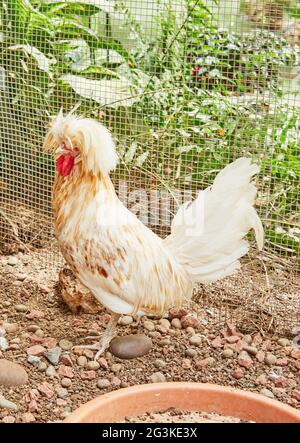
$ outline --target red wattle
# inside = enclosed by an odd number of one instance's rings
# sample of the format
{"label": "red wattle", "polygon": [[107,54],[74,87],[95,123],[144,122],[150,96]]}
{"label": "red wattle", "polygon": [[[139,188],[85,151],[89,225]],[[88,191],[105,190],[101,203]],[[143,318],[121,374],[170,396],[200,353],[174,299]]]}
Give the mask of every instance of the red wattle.
{"label": "red wattle", "polygon": [[62,154],[56,161],[56,167],[59,174],[64,177],[69,175],[74,167],[75,159],[74,155],[70,153],[66,154]]}

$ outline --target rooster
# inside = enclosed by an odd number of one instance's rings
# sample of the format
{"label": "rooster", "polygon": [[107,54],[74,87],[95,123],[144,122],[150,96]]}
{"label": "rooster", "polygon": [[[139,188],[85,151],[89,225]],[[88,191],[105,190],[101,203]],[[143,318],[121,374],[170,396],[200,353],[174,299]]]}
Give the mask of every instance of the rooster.
{"label": "rooster", "polygon": [[170,235],[163,240],[145,226],[137,217],[124,206],[117,196],[109,174],[116,167],[118,159],[110,132],[101,124],[94,120],[60,112],[49,128],[44,141],[44,149],[53,154],[56,165],[56,176],[53,189],[53,200],[55,231],[62,253],[78,279],[111,314],[109,323],[98,344],[81,346],[97,350],[95,360],[108,348],[119,318],[123,314],[135,316],[152,315],[161,316],[172,307],[179,308],[183,302],[191,298],[194,284],[212,282],[233,274],[240,268],[239,259],[247,253],[250,245],[244,238],[250,229],[254,229],[259,250],[263,247],[264,236],[262,224],[253,206],[256,194],[256,189],[250,178],[260,169],[247,158],[240,158],[227,166],[217,175],[211,187],[201,191],[196,199],[180,207],[172,222]]}

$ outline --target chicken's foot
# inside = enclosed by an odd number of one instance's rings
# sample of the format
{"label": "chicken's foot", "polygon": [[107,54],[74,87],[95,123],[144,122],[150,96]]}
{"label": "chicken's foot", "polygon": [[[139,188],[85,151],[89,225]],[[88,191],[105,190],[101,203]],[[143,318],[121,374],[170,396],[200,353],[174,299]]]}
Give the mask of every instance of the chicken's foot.
{"label": "chicken's foot", "polygon": [[97,360],[100,355],[108,348],[111,341],[113,337],[116,326],[118,321],[120,317],[120,314],[118,314],[112,313],[111,316],[110,320],[107,326],[105,331],[98,342],[90,345],[81,345],[75,346],[72,348],[84,349],[97,350],[97,352],[93,360]]}

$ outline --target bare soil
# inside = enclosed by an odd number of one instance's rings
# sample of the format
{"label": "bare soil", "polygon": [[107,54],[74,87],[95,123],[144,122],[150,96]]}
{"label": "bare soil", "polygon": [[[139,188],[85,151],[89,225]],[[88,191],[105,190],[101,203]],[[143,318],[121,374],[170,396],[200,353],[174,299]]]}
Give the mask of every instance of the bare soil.
{"label": "bare soil", "polygon": [[[0,357],[21,364],[29,374],[29,384],[16,388],[0,387],[0,396],[17,404],[17,411],[0,407],[0,421],[9,422],[41,422],[60,421],[79,406],[101,394],[130,385],[149,383],[155,380],[209,382],[257,392],[264,390],[265,394],[300,409],[300,355],[292,341],[300,323],[300,276],[294,272],[286,271],[279,266],[272,268],[256,258],[244,260],[241,273],[217,283],[199,287],[193,300],[185,310],[198,319],[194,330],[169,325],[156,318],[144,319],[136,326],[135,322],[127,326],[118,326],[117,335],[143,333],[152,337],[153,345],[148,355],[132,360],[120,360],[107,351],[99,362],[100,368],[92,368],[93,353],[76,350],[63,350],[58,365],[49,370],[51,365],[44,355],[40,355],[40,362],[37,366],[28,362],[28,348],[35,345],[46,347],[60,346],[60,340],[65,339],[77,345],[85,343],[85,336],[100,334],[104,329],[109,317],[104,310],[96,314],[73,314],[63,302],[57,286],[59,271],[64,263],[54,244],[46,249],[18,252],[15,256],[18,260],[17,265],[8,265],[11,256],[0,256],[0,325],[6,323],[15,324],[15,330],[6,334],[9,347],[5,350],[0,351]],[[245,339],[259,354],[249,354],[251,362],[247,368],[239,363],[239,355]],[[223,328],[226,320],[234,324],[237,329],[232,326],[229,335]],[[271,353],[277,359],[275,363],[267,364],[264,357]],[[201,344],[190,344],[191,336],[196,335],[201,337]],[[233,355],[226,357],[222,353],[231,346]],[[278,339],[283,337],[288,339],[285,345],[279,344]],[[79,356],[85,357],[84,367],[79,364]],[[152,323],[151,331],[145,327],[145,321]],[[47,383],[48,395],[43,388],[43,383]],[[234,343],[230,336],[238,337]],[[196,421],[201,420],[200,412]],[[50,346],[48,338],[53,338]],[[188,422],[194,418],[189,415]]]}

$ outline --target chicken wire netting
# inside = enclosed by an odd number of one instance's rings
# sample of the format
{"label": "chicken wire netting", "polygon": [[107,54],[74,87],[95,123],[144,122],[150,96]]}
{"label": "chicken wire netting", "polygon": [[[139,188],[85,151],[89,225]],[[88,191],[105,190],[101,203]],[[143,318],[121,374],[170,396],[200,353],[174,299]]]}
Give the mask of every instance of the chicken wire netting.
{"label": "chicken wire netting", "polygon": [[[299,49],[300,41],[300,2],[291,0],[130,0],[123,1],[87,0],[74,1],[38,0],[2,0],[0,7],[0,213],[1,251],[7,254],[39,248],[49,248],[48,260],[58,257],[51,252],[53,240],[51,193],[54,171],[53,160],[41,150],[46,124],[61,108],[95,118],[107,126],[113,133],[121,160],[112,177],[121,200],[158,234],[163,236],[168,233],[173,215],[178,205],[196,195],[197,191],[210,185],[218,171],[239,156],[251,156],[260,166],[260,173],[256,180],[258,188],[257,207],[266,231],[265,251],[259,258],[246,257],[246,278],[251,281],[263,274],[266,288],[257,300],[253,300],[253,292],[248,296],[254,304],[262,306],[272,292],[268,269],[277,269],[279,282],[282,272],[296,273],[299,264],[300,214],[299,208],[300,182],[299,113],[300,87]],[[292,296],[283,293],[277,321],[288,325],[299,324],[299,286],[295,285]],[[229,282],[229,287],[219,287],[218,303],[210,296],[204,301],[218,311],[221,319],[228,308],[228,301],[234,292],[233,303],[243,310],[245,301]],[[270,305],[258,313],[272,324],[274,317]],[[281,308],[290,299],[290,306],[286,313]]]}

